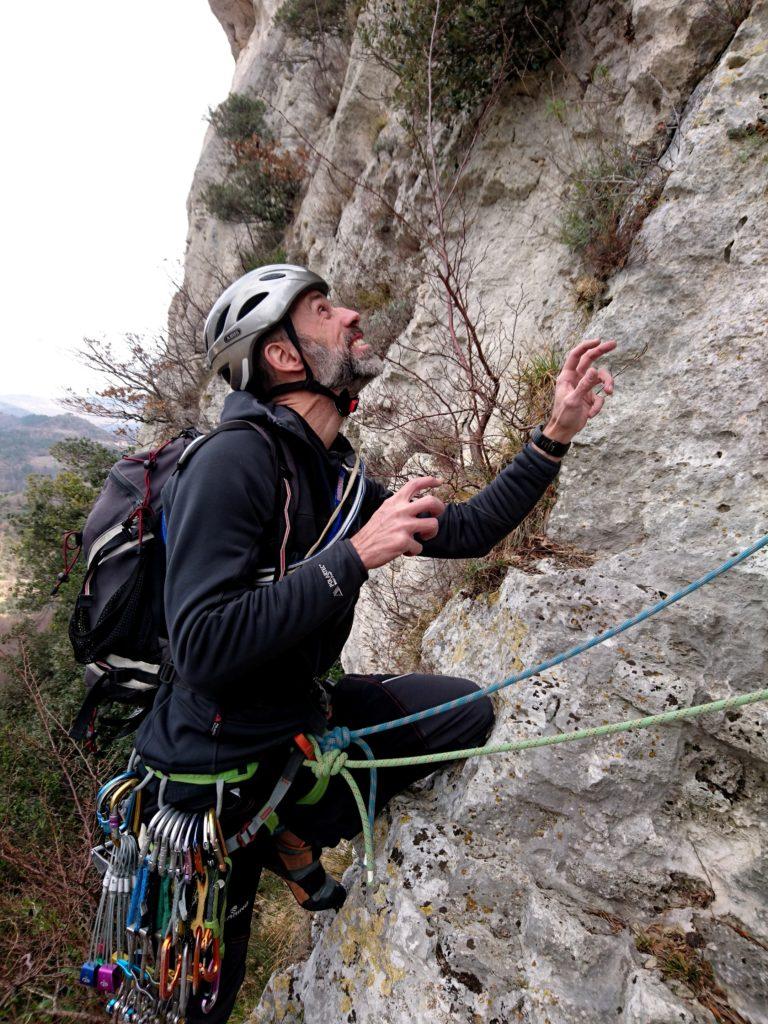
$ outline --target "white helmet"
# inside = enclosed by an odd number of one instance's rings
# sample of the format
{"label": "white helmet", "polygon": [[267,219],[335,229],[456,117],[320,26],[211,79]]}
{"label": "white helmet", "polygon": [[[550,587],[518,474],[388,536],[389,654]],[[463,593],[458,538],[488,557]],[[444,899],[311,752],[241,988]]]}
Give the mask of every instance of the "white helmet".
{"label": "white helmet", "polygon": [[[306,290],[315,289],[328,296],[329,287],[326,281],[306,268],[289,264],[275,264],[258,268],[245,274],[226,289],[213,306],[205,324],[206,361],[209,368],[223,375],[234,390],[245,390],[254,376],[260,339],[274,327],[283,325],[292,341],[301,353],[288,312],[294,301]],[[308,375],[307,381],[298,384],[315,383],[308,365],[304,360]]]}

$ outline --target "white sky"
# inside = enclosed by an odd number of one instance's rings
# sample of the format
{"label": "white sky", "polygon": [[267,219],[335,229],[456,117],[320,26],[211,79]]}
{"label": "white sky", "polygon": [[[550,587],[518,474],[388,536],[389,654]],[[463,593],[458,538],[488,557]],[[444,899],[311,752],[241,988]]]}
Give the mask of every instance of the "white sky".
{"label": "white sky", "polygon": [[226,97],[235,66],[226,37],[205,0],[136,0],[119,4],[111,0],[37,0],[33,3],[3,3],[0,7],[0,94],[3,98],[0,191],[4,201],[0,255],[1,345],[0,394],[20,393],[57,397],[67,385],[81,390],[95,383],[71,354],[83,335],[117,339],[127,332],[152,333],[163,327],[174,278],[178,278],[187,229],[185,202],[206,129],[205,112]]}

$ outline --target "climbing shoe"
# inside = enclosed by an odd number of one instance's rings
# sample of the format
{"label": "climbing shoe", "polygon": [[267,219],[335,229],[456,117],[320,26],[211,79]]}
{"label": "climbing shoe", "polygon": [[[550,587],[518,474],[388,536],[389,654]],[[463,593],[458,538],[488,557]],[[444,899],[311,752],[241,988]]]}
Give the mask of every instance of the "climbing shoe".
{"label": "climbing shoe", "polygon": [[263,861],[264,866],[285,881],[299,905],[307,911],[338,909],[343,905],[347,894],[345,888],[326,872],[320,860],[322,848],[308,844],[287,829],[281,829],[273,835]]}

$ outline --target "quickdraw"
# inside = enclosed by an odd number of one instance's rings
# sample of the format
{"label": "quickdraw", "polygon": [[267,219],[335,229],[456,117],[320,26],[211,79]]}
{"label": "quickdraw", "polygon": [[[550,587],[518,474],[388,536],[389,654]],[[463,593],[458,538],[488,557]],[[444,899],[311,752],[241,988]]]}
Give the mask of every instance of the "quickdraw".
{"label": "quickdraw", "polygon": [[79,981],[109,996],[105,1009],[113,1021],[134,1024],[184,1024],[190,997],[199,995],[204,1013],[210,1012],[217,1000],[220,985],[227,886],[231,864],[215,808],[194,814],[163,804],[147,824],[139,826],[143,780],[130,768],[104,785],[97,796],[97,817],[105,841],[91,852],[94,863],[103,876],[102,889],[87,961],[82,966]]}
{"label": "quickdraw", "polygon": [[[143,780],[135,769],[136,757],[132,756],[128,770],[106,783],[97,794],[96,815],[105,840],[91,852],[94,864],[103,876],[102,893],[94,927],[88,959],[81,968],[80,981],[112,997],[105,1006],[113,1021],[134,1024],[184,1024],[190,996],[198,996],[203,1013],[209,1013],[217,1002],[225,950],[223,938],[231,863],[230,852],[251,842],[262,827],[272,830],[277,822],[276,808],[286,794],[305,758],[315,752],[305,735],[294,736],[296,746],[263,808],[234,835],[226,839],[221,829],[219,815],[225,781],[238,781],[253,774],[228,773],[228,777],[196,777],[196,781],[216,784],[216,806],[201,812],[187,812],[163,802],[167,776],[148,768]],[[147,824],[141,824],[142,787],[154,776],[160,777],[159,807]],[[319,791],[316,784],[302,802],[314,801]]]}

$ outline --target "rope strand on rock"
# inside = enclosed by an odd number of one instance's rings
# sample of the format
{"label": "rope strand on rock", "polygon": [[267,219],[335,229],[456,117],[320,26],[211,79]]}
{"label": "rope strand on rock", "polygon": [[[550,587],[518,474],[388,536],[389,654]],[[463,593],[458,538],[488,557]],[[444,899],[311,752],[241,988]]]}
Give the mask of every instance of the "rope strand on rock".
{"label": "rope strand on rock", "polygon": [[[374,878],[373,816],[375,809],[374,777],[377,769],[442,763],[447,761],[514,752],[592,739],[608,735],[666,725],[705,714],[728,710],[768,700],[768,688],[653,715],[561,733],[459,750],[402,757],[376,758],[362,737],[400,727],[467,704],[556,666],[639,624],[712,581],[766,546],[768,539],[768,534],[681,590],[623,622],[550,659],[471,694],[395,720],[356,730],[340,726],[330,730],[321,738],[310,737],[316,758],[303,762],[319,778],[339,773],[349,785],[359,811],[365,848],[365,861],[368,883]],[[369,793],[369,806],[367,811],[358,785],[350,771],[358,769],[368,769],[373,773]],[[366,753],[366,760],[352,760],[345,750],[352,743],[356,743]]]}

